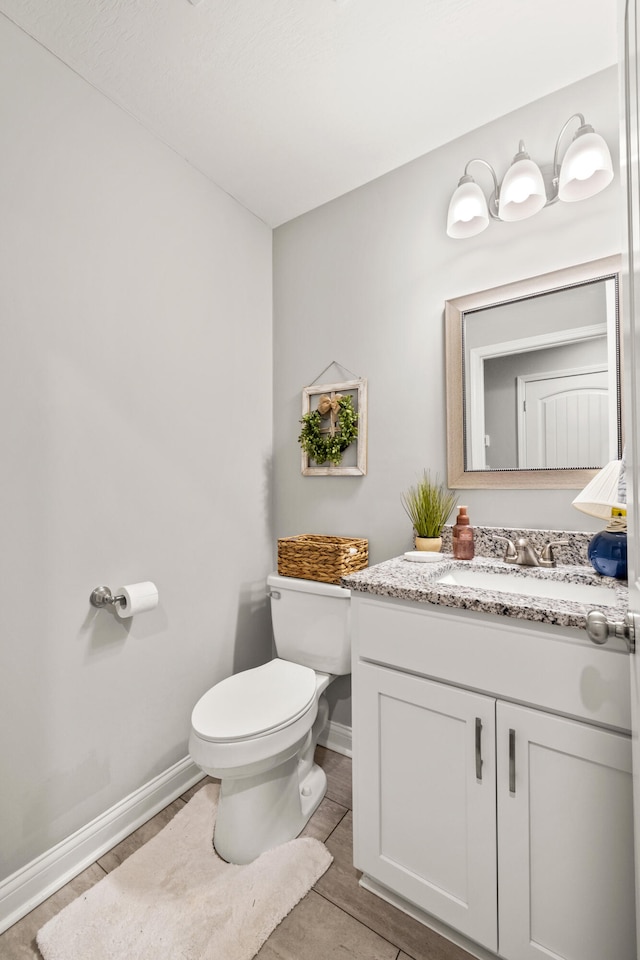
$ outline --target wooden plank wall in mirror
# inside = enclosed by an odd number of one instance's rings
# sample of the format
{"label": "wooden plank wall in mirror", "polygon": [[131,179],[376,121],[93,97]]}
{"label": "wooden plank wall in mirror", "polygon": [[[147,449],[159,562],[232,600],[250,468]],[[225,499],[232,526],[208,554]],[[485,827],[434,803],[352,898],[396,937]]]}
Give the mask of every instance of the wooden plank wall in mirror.
{"label": "wooden plank wall in mirror", "polygon": [[582,488],[607,461],[621,458],[623,445],[619,300],[620,256],[613,256],[449,300],[445,306],[446,343],[448,483],[451,488]]}

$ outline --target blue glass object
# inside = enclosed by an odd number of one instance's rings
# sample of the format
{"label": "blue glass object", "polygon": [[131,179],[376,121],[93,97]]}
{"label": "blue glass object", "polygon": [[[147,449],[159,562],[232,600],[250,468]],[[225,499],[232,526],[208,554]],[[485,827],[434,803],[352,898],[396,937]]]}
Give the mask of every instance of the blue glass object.
{"label": "blue glass object", "polygon": [[594,536],[588,547],[588,557],[595,570],[602,575],[619,579],[627,579],[627,531],[610,531],[605,529]]}

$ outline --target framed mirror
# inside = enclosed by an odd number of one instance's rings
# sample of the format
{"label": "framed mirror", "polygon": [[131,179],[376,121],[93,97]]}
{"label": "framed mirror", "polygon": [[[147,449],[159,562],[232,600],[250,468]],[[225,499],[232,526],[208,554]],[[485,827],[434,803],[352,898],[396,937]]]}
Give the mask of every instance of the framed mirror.
{"label": "framed mirror", "polygon": [[619,304],[620,257],[613,256],[450,300],[445,305],[447,389],[448,485],[454,488],[582,488],[605,463],[622,456],[621,359]]}

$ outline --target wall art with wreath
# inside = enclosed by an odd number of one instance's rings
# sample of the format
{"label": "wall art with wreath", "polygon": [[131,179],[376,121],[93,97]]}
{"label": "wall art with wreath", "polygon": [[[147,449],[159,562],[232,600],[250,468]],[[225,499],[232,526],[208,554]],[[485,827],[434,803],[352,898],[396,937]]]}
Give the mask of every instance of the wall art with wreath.
{"label": "wall art with wreath", "polygon": [[302,390],[302,413],[300,434],[298,438],[301,448],[301,473],[306,476],[361,476],[367,474],[367,381],[361,378],[338,383],[315,384]]}

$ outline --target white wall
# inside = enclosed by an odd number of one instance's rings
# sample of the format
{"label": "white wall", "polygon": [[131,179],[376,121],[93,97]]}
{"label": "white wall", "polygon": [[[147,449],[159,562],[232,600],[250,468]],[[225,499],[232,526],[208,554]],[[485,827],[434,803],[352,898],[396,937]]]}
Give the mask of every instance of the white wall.
{"label": "white wall", "polygon": [[[200,693],[222,676],[269,658],[271,635],[263,582],[272,561],[274,536],[306,532],[364,535],[370,538],[372,563],[407,548],[412,535],[399,496],[425,466],[445,474],[443,303],[448,298],[619,251],[621,214],[618,184],[576,208],[560,204],[521,224],[498,225],[467,243],[447,239],[444,229],[448,199],[469,157],[485,156],[503,172],[523,135],[534,158],[550,158],[557,131],[570,113],[581,109],[615,149],[617,141],[617,79],[611,70],[477,131],[283,227],[275,233],[274,518],[271,514],[271,232],[262,224],[10,23],[0,16],[0,302],[3,332],[0,371],[2,405],[0,723],[0,880],[185,756],[190,710]],[[332,359],[370,380],[369,475],[365,478],[301,478],[299,468],[300,393]],[[569,492],[473,491],[465,494],[474,523],[581,527],[586,520],[571,512]],[[127,624],[88,605],[91,588],[150,578],[162,592],[159,609]],[[348,723],[348,683],[333,689],[334,718]]]}
{"label": "white wall", "polygon": [[[445,300],[621,251],[622,209],[619,178],[601,195],[578,204],[557,203],[532,219],[512,224],[492,223],[487,231],[467,241],[448,239],[445,231],[448,202],[469,158],[482,157],[493,163],[502,177],[523,137],[532,158],[550,165],[557,135],[568,116],[580,110],[609,143],[617,167],[618,129],[617,72],[614,67],[481,128],[365,186],[277,229],[274,235],[274,450],[275,532],[277,537],[304,532],[369,537],[372,563],[399,554],[411,545],[411,530],[399,497],[425,467],[446,477],[445,397],[443,315]],[[333,359],[369,381],[369,474],[363,478],[301,477],[298,442],[301,392]],[[571,508],[572,491],[465,491],[473,524],[585,529],[589,520]],[[333,718],[348,723],[348,686],[343,682],[334,690]],[[472,172],[488,191],[491,180],[479,165]]]}
{"label": "white wall", "polygon": [[[269,659],[271,639],[263,580],[273,561],[270,525],[271,385],[271,231],[13,25],[0,16],[0,299],[2,322],[0,376],[2,456],[0,658],[0,880],[186,756],[191,708],[205,688],[233,671]],[[125,623],[89,606],[89,594],[97,584],[117,585],[147,579],[157,581],[161,598],[158,610]]]}

